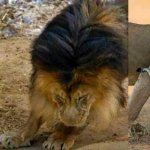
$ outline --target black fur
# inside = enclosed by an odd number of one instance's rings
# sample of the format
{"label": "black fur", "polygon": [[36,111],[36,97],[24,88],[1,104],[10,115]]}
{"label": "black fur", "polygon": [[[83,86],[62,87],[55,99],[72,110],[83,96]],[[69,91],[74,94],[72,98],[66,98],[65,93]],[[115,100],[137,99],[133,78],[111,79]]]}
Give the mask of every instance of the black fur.
{"label": "black fur", "polygon": [[114,31],[110,28],[99,24],[87,23],[87,19],[80,10],[81,4],[79,3],[75,3],[64,10],[57,16],[51,21],[49,22],[44,30],[41,34],[35,41],[33,46],[32,55],[32,59],[33,63],[36,61],[40,62],[44,68],[42,69],[53,70],[58,71],[63,73],[63,79],[65,83],[72,79],[73,73],[76,70],[86,70],[93,71],[97,69],[102,66],[107,66],[116,70],[122,73],[127,73],[126,66],[126,61],[127,53],[123,46],[123,42],[121,37]]}

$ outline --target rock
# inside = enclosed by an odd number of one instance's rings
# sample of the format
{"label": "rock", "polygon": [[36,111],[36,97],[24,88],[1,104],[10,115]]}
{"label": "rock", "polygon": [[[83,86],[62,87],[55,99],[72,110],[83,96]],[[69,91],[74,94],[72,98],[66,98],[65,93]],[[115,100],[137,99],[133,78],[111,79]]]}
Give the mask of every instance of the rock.
{"label": "rock", "polygon": [[12,31],[10,27],[6,27],[4,30],[0,31],[0,36],[4,36],[5,38],[13,36],[13,35],[16,33]]}
{"label": "rock", "polygon": [[34,19],[34,17],[29,13],[27,14],[26,14],[22,16],[22,22],[28,24],[29,24],[33,23]]}

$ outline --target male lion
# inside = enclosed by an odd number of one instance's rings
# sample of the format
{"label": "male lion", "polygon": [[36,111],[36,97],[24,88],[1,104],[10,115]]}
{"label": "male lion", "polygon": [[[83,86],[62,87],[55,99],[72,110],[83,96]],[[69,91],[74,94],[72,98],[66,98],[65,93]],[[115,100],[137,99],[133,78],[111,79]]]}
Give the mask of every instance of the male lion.
{"label": "male lion", "polygon": [[31,78],[30,100],[31,106],[31,113],[29,119],[25,128],[15,136],[11,138],[7,138],[4,145],[5,148],[17,148],[24,145],[28,141],[32,140],[35,134],[43,123],[47,122],[53,128],[53,132],[43,145],[44,148],[50,150],[68,150],[72,147],[77,136],[83,129],[89,125],[93,126],[95,125],[101,127],[102,130],[107,127],[112,119],[117,113],[120,107],[125,106],[126,102],[122,86],[122,82],[127,74],[127,52],[124,45],[126,30],[126,16],[123,10],[108,3],[105,3],[101,0],[78,0],[66,8],[50,22],[49,22],[44,30],[34,42],[31,54],[32,54],[33,74]]}

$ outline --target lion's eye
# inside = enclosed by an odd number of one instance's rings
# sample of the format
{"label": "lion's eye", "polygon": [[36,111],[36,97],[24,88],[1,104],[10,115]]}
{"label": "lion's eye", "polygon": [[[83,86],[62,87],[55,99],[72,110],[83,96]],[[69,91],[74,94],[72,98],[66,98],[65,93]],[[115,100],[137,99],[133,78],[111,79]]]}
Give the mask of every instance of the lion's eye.
{"label": "lion's eye", "polygon": [[80,109],[81,108],[85,109],[87,106],[87,99],[88,95],[84,95],[84,96],[79,97],[77,101],[77,105]]}
{"label": "lion's eye", "polygon": [[56,95],[55,98],[56,102],[60,105],[63,105],[65,101],[64,98],[58,95]]}

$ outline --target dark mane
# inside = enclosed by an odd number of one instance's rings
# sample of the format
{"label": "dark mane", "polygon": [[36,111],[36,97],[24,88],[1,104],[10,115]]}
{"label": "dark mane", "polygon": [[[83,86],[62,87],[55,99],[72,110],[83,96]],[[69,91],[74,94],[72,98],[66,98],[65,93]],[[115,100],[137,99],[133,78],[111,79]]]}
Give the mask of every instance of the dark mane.
{"label": "dark mane", "polygon": [[[65,74],[72,74],[73,71],[78,69],[85,70],[94,70],[102,66],[107,66],[114,69],[118,70],[119,72],[126,73],[126,62],[127,53],[123,45],[123,40],[119,33],[112,28],[106,25],[100,21],[97,23],[93,21],[90,21],[93,14],[92,10],[88,9],[88,16],[87,12],[83,12],[83,2],[81,3],[76,3],[70,6],[65,9],[57,16],[53,20],[49,22],[44,30],[41,34],[35,41],[33,46],[32,55],[32,59],[33,63],[37,61],[45,66],[44,70],[45,69],[50,70],[54,70],[67,73]],[[102,8],[98,13],[103,13],[104,9]]]}

